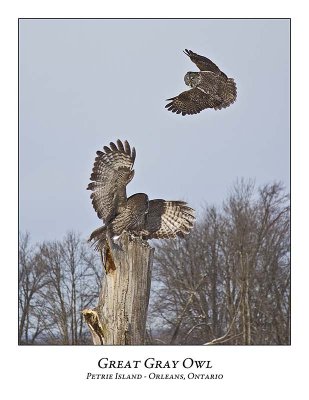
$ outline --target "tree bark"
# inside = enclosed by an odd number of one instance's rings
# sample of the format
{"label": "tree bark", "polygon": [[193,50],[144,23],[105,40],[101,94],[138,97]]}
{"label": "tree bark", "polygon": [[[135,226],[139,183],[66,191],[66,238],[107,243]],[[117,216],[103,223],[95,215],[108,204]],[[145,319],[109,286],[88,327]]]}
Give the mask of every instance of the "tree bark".
{"label": "tree bark", "polygon": [[145,343],[146,321],[150,290],[151,280],[151,273],[154,249],[149,246],[147,242],[139,238],[134,238],[125,231],[120,237],[116,244],[111,240],[107,240],[104,258],[104,266],[106,274],[103,278],[102,287],[99,297],[98,305],[95,310],[83,310],[83,314],[92,334],[93,343],[97,345],[139,345]]}
{"label": "tree bark", "polygon": [[247,345],[251,345],[251,316],[250,312],[249,291],[249,267],[248,256],[246,253],[246,259],[243,263],[243,255],[244,254],[240,253],[240,258],[242,274],[242,304],[241,311],[242,315],[243,335],[243,344]]}

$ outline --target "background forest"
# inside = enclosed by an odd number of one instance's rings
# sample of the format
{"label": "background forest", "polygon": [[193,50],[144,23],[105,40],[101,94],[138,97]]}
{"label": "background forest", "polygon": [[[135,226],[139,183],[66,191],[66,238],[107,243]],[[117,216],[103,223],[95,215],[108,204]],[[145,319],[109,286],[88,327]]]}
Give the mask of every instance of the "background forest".
{"label": "background forest", "polygon": [[[279,182],[256,188],[253,182],[243,180],[236,183],[221,206],[206,206],[199,216],[191,234],[182,239],[151,242],[155,249],[155,257],[152,274],[152,282],[147,324],[147,344],[225,344],[232,345],[253,344],[276,345],[290,344],[290,217],[289,196]],[[81,310],[96,306],[103,272],[101,260],[99,256],[80,235],[72,231],[61,240],[32,244],[30,233],[20,233],[19,244],[19,343],[40,345],[45,344],[75,345],[92,343],[88,327],[83,321]]]}

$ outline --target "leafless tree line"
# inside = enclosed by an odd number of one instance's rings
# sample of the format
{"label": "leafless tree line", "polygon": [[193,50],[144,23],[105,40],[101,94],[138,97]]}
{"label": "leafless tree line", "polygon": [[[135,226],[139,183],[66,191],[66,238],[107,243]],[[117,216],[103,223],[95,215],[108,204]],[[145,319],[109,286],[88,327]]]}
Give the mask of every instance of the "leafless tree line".
{"label": "leafless tree line", "polygon": [[[279,183],[269,184],[256,190],[252,182],[239,181],[234,187],[222,207],[206,207],[191,234],[182,239],[163,241],[156,245],[150,302],[148,313],[147,344],[290,344],[290,221],[289,198]],[[32,246],[29,234],[21,234],[19,242],[19,344],[92,344],[88,327],[84,322],[80,311],[97,306],[103,271],[101,260],[94,250],[76,234],[71,232],[61,241],[44,242]]]}
{"label": "leafless tree line", "polygon": [[81,311],[85,308],[93,306],[97,299],[100,286],[102,266],[96,254],[80,238],[77,234],[71,232],[61,241],[45,242],[31,246],[29,234],[21,234],[19,240],[19,344],[67,344],[74,345],[78,344],[91,343],[89,331],[82,318]]}
{"label": "leafless tree line", "polygon": [[221,208],[207,207],[192,233],[184,239],[162,242],[156,247],[152,286],[152,294],[148,319],[148,343],[157,344],[286,344],[290,344],[290,219],[289,196],[285,194],[282,185],[278,183],[266,185],[256,190],[252,182],[238,181]]}

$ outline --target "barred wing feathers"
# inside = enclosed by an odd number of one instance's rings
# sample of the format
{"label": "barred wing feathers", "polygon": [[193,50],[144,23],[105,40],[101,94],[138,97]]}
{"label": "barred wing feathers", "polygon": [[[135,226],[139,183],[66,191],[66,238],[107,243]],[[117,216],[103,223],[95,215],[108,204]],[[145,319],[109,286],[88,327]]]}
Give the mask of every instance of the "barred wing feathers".
{"label": "barred wing feathers", "polygon": [[219,68],[216,64],[206,57],[195,53],[193,51],[185,49],[184,52],[199,69],[201,71],[209,71],[214,73],[218,75],[223,75],[226,79],[227,77]]}
{"label": "barred wing feathers", "polygon": [[87,189],[92,191],[91,197],[93,206],[99,218],[107,223],[126,206],[126,186],[134,176],[134,172],[133,167],[136,154],[134,146],[131,150],[129,143],[125,140],[123,144],[119,139],[116,144],[110,142],[110,147],[104,145],[104,151],[97,151],[97,154],[90,179],[92,182],[88,185]]}
{"label": "barred wing feathers", "polygon": [[176,114],[182,114],[183,116],[188,114],[190,115],[199,113],[203,110],[207,108],[212,108],[216,107],[220,105],[220,101],[217,100],[208,96],[203,92],[197,88],[192,89],[181,93],[177,96],[166,100],[171,102],[164,107]]}
{"label": "barred wing feathers", "polygon": [[193,209],[187,206],[187,203],[182,201],[167,201],[160,199],[157,199],[149,201],[149,207],[146,219],[145,227],[142,233],[145,239],[153,239],[174,238],[177,236],[182,236],[189,233],[193,226],[195,218]]}
{"label": "barred wing feathers", "polygon": [[215,110],[219,110],[227,107],[234,103],[237,97],[237,88],[233,78],[229,78],[225,81],[222,81],[220,85],[219,92],[222,99],[222,101],[220,105],[214,107]]}
{"label": "barred wing feathers", "polygon": [[235,82],[232,78],[227,78],[217,75],[212,72],[200,72],[201,83],[198,86],[190,90],[182,92],[178,96],[168,99],[169,103],[165,106],[168,110],[177,114],[190,115],[199,113],[203,110],[209,108],[214,108],[216,111],[227,107],[236,101],[237,94],[237,90]]}

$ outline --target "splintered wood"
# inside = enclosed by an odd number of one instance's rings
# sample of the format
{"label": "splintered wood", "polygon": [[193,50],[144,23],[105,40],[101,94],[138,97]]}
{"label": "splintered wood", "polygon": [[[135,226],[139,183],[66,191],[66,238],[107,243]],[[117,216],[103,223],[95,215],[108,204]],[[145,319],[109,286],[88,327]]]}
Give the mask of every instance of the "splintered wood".
{"label": "splintered wood", "polygon": [[[149,246],[148,243],[139,238],[132,237],[129,233],[124,232],[117,241],[117,245],[110,240],[105,250],[104,265],[106,274],[103,278],[101,291],[96,309],[92,310],[95,314],[89,313],[89,310],[84,310],[83,314],[92,334],[94,344],[115,345],[135,345],[144,344],[145,340],[146,320],[149,300],[151,280],[151,270],[152,266],[154,249]],[[92,327],[88,322],[93,322]]]}

